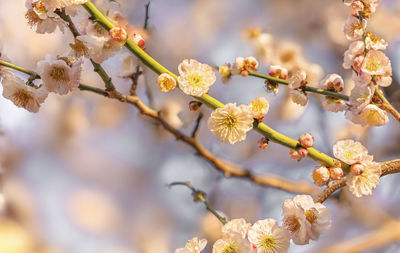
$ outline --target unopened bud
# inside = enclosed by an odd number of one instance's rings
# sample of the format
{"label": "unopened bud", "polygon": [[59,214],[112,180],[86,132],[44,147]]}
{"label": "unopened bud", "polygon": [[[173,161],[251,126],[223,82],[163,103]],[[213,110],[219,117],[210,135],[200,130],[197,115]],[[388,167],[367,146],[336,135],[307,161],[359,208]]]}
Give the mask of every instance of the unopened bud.
{"label": "unopened bud", "polygon": [[363,165],[359,163],[354,163],[356,164],[351,165],[350,169],[351,173],[353,173],[355,175],[361,175],[364,171],[364,167]]}
{"label": "unopened bud", "polygon": [[297,150],[292,150],[292,148],[289,152],[289,155],[292,160],[297,160],[299,163],[303,157]]}
{"label": "unopened bud", "polygon": [[287,69],[277,65],[271,65],[269,75],[275,77],[279,78],[280,79],[287,79],[288,75],[288,71]]}
{"label": "unopened bud", "polygon": [[267,138],[264,137],[257,141],[258,147],[259,149],[264,150],[267,148],[269,141]]}
{"label": "unopened bud", "polygon": [[229,66],[225,65],[221,65],[220,67],[219,65],[219,73],[224,77],[229,77],[231,75],[231,71]]}
{"label": "unopened bud", "polygon": [[168,92],[172,90],[176,87],[176,82],[175,78],[173,78],[170,74],[166,73],[162,73],[162,74],[158,76],[157,80],[157,84],[158,84],[160,90],[164,92]]}
{"label": "unopened bud", "polygon": [[190,111],[195,112],[199,111],[200,107],[201,107],[202,103],[198,101],[190,101],[189,103],[189,107]]}
{"label": "unopened bud", "polygon": [[298,148],[297,151],[302,157],[306,157],[308,154],[308,150],[304,148]]}
{"label": "unopened bud", "polygon": [[141,35],[136,33],[134,33],[132,38],[131,38],[135,44],[136,44],[143,50],[145,50],[145,41]]}
{"label": "unopened bud", "polygon": [[109,30],[109,33],[113,40],[114,40],[120,43],[125,43],[125,42],[127,39],[127,33],[125,29],[120,27],[113,27],[113,28]]}
{"label": "unopened bud", "polygon": [[313,146],[314,141],[314,137],[309,133],[306,133],[302,134],[299,138],[300,145],[305,148],[309,148]]}
{"label": "unopened bud", "polygon": [[338,180],[342,178],[344,174],[342,168],[338,167],[333,167],[329,168],[329,170],[331,179],[336,180]]}
{"label": "unopened bud", "polygon": [[330,176],[330,173],[328,169],[324,166],[318,166],[320,167],[316,167],[316,168],[313,172],[312,177],[315,185],[316,184],[318,186],[322,186],[326,184],[329,180]]}

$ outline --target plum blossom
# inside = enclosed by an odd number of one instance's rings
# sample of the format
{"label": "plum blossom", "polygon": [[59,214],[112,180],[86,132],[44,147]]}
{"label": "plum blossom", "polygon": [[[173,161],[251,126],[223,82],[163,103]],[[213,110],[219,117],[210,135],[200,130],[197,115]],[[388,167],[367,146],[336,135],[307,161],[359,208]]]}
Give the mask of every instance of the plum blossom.
{"label": "plum blossom", "polygon": [[39,111],[40,105],[44,102],[48,95],[48,91],[43,87],[32,87],[28,85],[21,79],[12,75],[7,75],[2,79],[3,93],[3,97],[12,101],[17,107],[21,107],[31,112],[35,113]]}
{"label": "plum blossom", "polygon": [[270,68],[269,75],[282,79],[287,79],[288,75],[288,70],[285,68],[278,65],[271,65]]}
{"label": "plum blossom", "polygon": [[54,92],[60,94],[66,94],[79,86],[80,80],[82,60],[81,58],[77,59],[73,57],[65,57],[48,54],[44,60],[38,62],[38,72],[42,79],[45,87],[49,91]]}
{"label": "plum blossom", "polygon": [[225,143],[233,144],[237,142],[243,141],[246,137],[247,132],[251,130],[253,126],[253,114],[248,107],[244,105],[236,106],[236,103],[228,103],[222,108],[218,108],[213,112],[212,112],[208,121],[208,127],[217,139]]}
{"label": "plum blossom", "polygon": [[346,183],[349,189],[356,197],[360,197],[372,194],[372,190],[378,185],[380,181],[381,169],[379,164],[373,161],[373,157],[368,154],[359,164],[355,164],[354,168],[350,172],[346,178]]}
{"label": "plum blossom", "polygon": [[238,233],[231,233],[227,235],[220,239],[215,242],[212,249],[212,253],[249,253],[254,252],[248,240],[247,239],[243,239],[241,235]]}
{"label": "plum blossom", "polygon": [[206,239],[202,239],[200,240],[196,237],[194,237],[186,243],[185,248],[180,248],[175,250],[174,253],[202,253],[202,252],[206,246],[207,242],[207,240]]}
{"label": "plum blossom", "polygon": [[260,98],[253,99],[248,105],[248,106],[250,110],[253,114],[253,117],[257,119],[258,121],[262,121],[264,117],[268,112],[269,108],[269,104],[267,100],[263,97],[258,97]]}
{"label": "plum blossom", "polygon": [[364,59],[361,69],[364,73],[371,75],[391,75],[392,71],[391,65],[389,59],[383,52],[375,50],[369,50]]}
{"label": "plum blossom", "polygon": [[228,235],[231,233],[238,233],[243,237],[241,238],[246,238],[248,232],[251,227],[251,224],[246,222],[246,220],[242,218],[238,219],[233,219],[226,223],[221,229],[222,235]]}
{"label": "plum blossom", "polygon": [[306,93],[301,90],[295,89],[291,90],[290,89],[289,93],[291,96],[292,101],[297,104],[303,106],[307,105],[308,101],[308,98]]}
{"label": "plum blossom", "polygon": [[348,164],[352,164],[360,162],[368,155],[368,151],[360,142],[356,142],[350,139],[346,139],[348,140],[343,140],[337,141],[335,145],[333,147],[333,153],[336,158]]}
{"label": "plum blossom", "polygon": [[172,90],[176,87],[176,81],[174,77],[167,73],[162,73],[162,74],[158,76],[157,81],[158,86],[160,90],[164,92],[168,92]]}
{"label": "plum blossom", "polygon": [[[352,67],[358,70],[361,66],[360,61],[362,62],[364,56],[363,55],[365,47],[365,44],[361,41],[355,41],[350,44],[349,49],[345,51],[344,56],[343,68],[347,69],[351,69]],[[357,61],[354,60],[357,58]]]}
{"label": "plum blossom", "polygon": [[388,44],[384,39],[380,38],[374,34],[368,31],[366,34],[365,41],[366,48],[369,50],[371,49],[376,50],[385,50],[388,45]]}
{"label": "plum blossom", "polygon": [[192,59],[189,60],[185,59],[178,67],[179,75],[178,80],[179,88],[186,94],[191,96],[200,97],[208,92],[209,88],[213,85],[216,80],[216,76],[211,66],[204,64]]}
{"label": "plum blossom", "polygon": [[260,220],[255,223],[250,229],[248,237],[249,241],[257,247],[257,253],[283,253],[287,252],[290,245],[290,235],[288,231],[282,227],[279,227],[277,221],[273,219],[263,219],[265,220]]}
{"label": "plum blossom", "polygon": [[248,71],[257,71],[258,69],[259,64],[255,57],[251,56],[245,58],[241,57],[237,57],[235,60],[235,63],[233,69],[233,73],[235,74],[240,73],[244,76],[246,76],[248,75]]}
{"label": "plum blossom", "polygon": [[347,39],[352,41],[361,39],[365,29],[367,25],[367,22],[364,18],[361,22],[357,17],[351,16],[349,16],[345,23],[344,28],[344,32]]}
{"label": "plum blossom", "polygon": [[321,234],[327,231],[331,224],[330,211],[323,205],[319,203],[315,203],[310,195],[296,195],[292,201],[292,199],[285,200],[283,207],[283,212],[282,214],[284,226],[289,232],[294,243],[301,245],[308,244],[310,239],[317,240]]}
{"label": "plum blossom", "polygon": [[28,9],[25,15],[28,23],[32,28],[36,28],[36,32],[42,34],[47,33],[51,33],[55,31],[58,26],[60,31],[64,32],[65,23],[57,14],[53,12],[55,10],[49,9],[46,5],[45,0],[26,0],[25,6]]}

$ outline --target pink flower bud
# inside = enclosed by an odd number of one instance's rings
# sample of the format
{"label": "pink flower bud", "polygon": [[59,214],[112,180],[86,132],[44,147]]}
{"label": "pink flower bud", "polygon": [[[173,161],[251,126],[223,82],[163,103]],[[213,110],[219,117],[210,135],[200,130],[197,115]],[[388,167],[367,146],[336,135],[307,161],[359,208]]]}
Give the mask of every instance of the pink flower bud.
{"label": "pink flower bud", "polygon": [[302,157],[306,157],[308,154],[308,150],[304,148],[298,148],[297,151]]}
{"label": "pink flower bud", "polygon": [[219,72],[223,77],[227,77],[231,76],[231,70],[229,66],[225,65],[221,65],[220,67],[219,65]]}
{"label": "pink flower bud", "polygon": [[329,170],[324,166],[318,166],[320,167],[316,167],[316,168],[313,172],[312,177],[314,181],[314,185],[315,184],[318,186],[322,186],[326,184],[329,180],[330,176]]}
{"label": "pink flower bud", "polygon": [[299,139],[300,145],[304,147],[305,148],[309,148],[313,146],[314,141],[314,137],[309,133],[305,133],[303,134],[299,137]]}
{"label": "pink flower bud", "polygon": [[190,101],[189,103],[189,107],[190,111],[195,112],[199,111],[200,107],[201,107],[202,103],[198,101]]}
{"label": "pink flower bud", "polygon": [[361,175],[364,171],[364,167],[363,165],[359,163],[354,163],[356,164],[351,165],[350,169],[351,173],[353,173],[355,175]]}
{"label": "pink flower bud", "polygon": [[292,148],[289,152],[289,155],[292,160],[297,160],[299,163],[303,157],[302,156],[297,150],[292,150]]}
{"label": "pink flower bud", "polygon": [[264,150],[267,148],[269,140],[266,138],[264,137],[257,141],[258,147],[259,149]]}
{"label": "pink flower bud", "polygon": [[288,71],[287,69],[277,65],[271,65],[269,75],[275,77],[282,79],[287,79],[288,75]]}
{"label": "pink flower bud", "polygon": [[145,41],[141,35],[136,33],[134,33],[132,38],[131,38],[135,44],[136,44],[143,50],[145,50]]}
{"label": "pink flower bud", "polygon": [[118,41],[116,42],[124,43],[127,39],[127,33],[125,29],[120,27],[114,27],[108,31],[113,40]]}
{"label": "pink flower bud", "polygon": [[338,167],[333,167],[329,168],[329,170],[331,179],[336,180],[338,180],[342,178],[344,174],[342,168]]}

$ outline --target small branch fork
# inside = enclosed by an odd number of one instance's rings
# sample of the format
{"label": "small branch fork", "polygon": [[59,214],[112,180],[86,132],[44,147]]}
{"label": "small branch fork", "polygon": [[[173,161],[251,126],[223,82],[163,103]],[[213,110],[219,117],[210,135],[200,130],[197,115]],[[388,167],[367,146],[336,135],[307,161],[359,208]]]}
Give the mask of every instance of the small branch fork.
{"label": "small branch fork", "polygon": [[209,204],[206,200],[205,198],[207,194],[202,191],[195,189],[191,183],[189,182],[173,182],[168,185],[169,188],[179,185],[185,186],[191,190],[194,202],[196,202],[200,201],[205,205],[206,209],[212,213],[222,224],[226,224],[227,222],[225,217],[223,217],[216,212]]}

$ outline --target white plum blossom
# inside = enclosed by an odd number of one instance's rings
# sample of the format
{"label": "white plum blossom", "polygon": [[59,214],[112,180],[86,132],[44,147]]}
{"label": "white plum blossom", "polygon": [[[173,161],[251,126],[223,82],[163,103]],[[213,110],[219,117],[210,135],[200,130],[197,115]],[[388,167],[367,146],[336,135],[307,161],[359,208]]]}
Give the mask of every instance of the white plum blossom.
{"label": "white plum blossom", "polygon": [[43,0],[43,1],[45,5],[48,10],[52,10],[59,9],[72,6],[75,5],[79,5],[88,2],[88,0]]}
{"label": "white plum blossom", "polygon": [[216,76],[211,66],[204,64],[192,59],[185,59],[178,67],[179,75],[178,80],[179,88],[186,94],[191,96],[200,97],[208,92],[209,88],[213,85],[216,80]]}
{"label": "white plum blossom", "polygon": [[326,77],[319,82],[319,87],[326,90],[340,93],[341,92],[342,92],[344,88],[344,84],[343,80],[340,75],[334,74],[328,74]]}
{"label": "white plum blossom", "polygon": [[241,235],[238,233],[231,233],[227,235],[220,239],[215,242],[212,249],[212,253],[249,253],[254,252],[248,240],[247,239],[243,239]]}
{"label": "white plum blossom", "polygon": [[164,92],[168,92],[172,90],[176,87],[176,81],[174,77],[167,73],[162,73],[162,74],[158,76],[157,81],[158,86],[160,90]]}
{"label": "white plum blossom", "polygon": [[25,15],[29,25],[33,28],[36,28],[36,32],[41,34],[54,32],[57,27],[63,32],[66,25],[64,21],[55,13],[54,14],[53,10],[48,8],[45,3],[45,0],[26,0],[25,4],[27,9],[28,9]]}
{"label": "white plum blossom", "polygon": [[213,112],[212,112],[208,121],[208,127],[217,139],[225,143],[233,144],[237,142],[243,141],[246,137],[247,132],[251,130],[253,126],[253,115],[247,106],[243,105],[239,106],[236,106],[236,103],[228,103],[222,108],[218,108]]}
{"label": "white plum blossom", "polygon": [[367,85],[371,82],[372,78],[372,76],[368,74],[363,72],[357,73],[353,71],[352,75],[352,79],[354,82],[356,86],[363,86]]}
{"label": "white plum blossom", "polygon": [[282,214],[284,226],[290,233],[293,243],[301,245],[308,244],[310,239],[317,240],[321,234],[327,231],[331,224],[330,211],[323,205],[319,203],[315,203],[310,195],[296,195],[293,200],[291,198],[284,201]]}
{"label": "white plum blossom", "polygon": [[288,231],[282,227],[279,227],[277,221],[273,219],[267,219],[263,220],[259,220],[253,225],[248,233],[248,237],[249,241],[257,247],[257,253],[286,253],[290,245],[290,235]]}
{"label": "white plum blossom", "polygon": [[335,145],[333,147],[333,153],[336,158],[348,164],[352,164],[360,162],[368,155],[368,150],[359,142],[349,139],[345,139],[347,140],[341,140],[337,141]]}
{"label": "white plum blossom", "polygon": [[44,60],[38,62],[38,72],[42,79],[45,87],[48,91],[54,92],[60,94],[66,94],[79,86],[80,80],[82,60],[81,58],[77,59],[72,57],[62,57],[48,54]]}
{"label": "white plum blossom", "polygon": [[246,220],[242,218],[238,218],[240,219],[233,219],[228,222],[222,227],[221,231],[223,236],[225,235],[229,235],[231,233],[238,233],[243,237],[241,238],[246,238],[248,232],[251,227],[251,224],[246,222]]}
{"label": "white plum blossom", "polygon": [[259,120],[260,121],[262,121],[264,117],[268,112],[269,108],[269,104],[267,100],[263,97],[259,97],[251,101],[248,105],[248,106],[250,110],[253,114],[253,117]]}
{"label": "white plum blossom", "polygon": [[358,113],[370,103],[375,91],[375,86],[371,84],[369,85],[361,86],[357,86],[353,88],[349,97],[349,101],[352,109],[355,113]]}
{"label": "white plum blossom", "polygon": [[360,197],[372,194],[372,190],[378,185],[380,181],[381,169],[379,164],[373,161],[373,156],[366,156],[363,161],[361,161],[360,165],[364,169],[358,173],[354,173],[351,171],[346,177],[346,183],[351,193],[353,193],[356,197]]}
{"label": "white plum blossom", "polygon": [[367,49],[380,50],[385,50],[388,45],[388,44],[384,39],[380,38],[374,34],[370,32],[368,32],[366,33],[365,44]]}
{"label": "white plum blossom", "polygon": [[103,36],[87,35],[81,35],[76,38],[83,43],[87,49],[88,56],[95,62],[99,64],[103,63],[104,61],[118,53],[121,49],[122,45],[117,41],[113,40],[113,38],[108,34]]}
{"label": "white plum blossom", "polygon": [[308,102],[308,98],[306,93],[300,90],[296,89],[293,89],[289,91],[289,93],[291,96],[292,101],[297,104],[302,106],[306,106]]}
{"label": "white plum blossom", "polygon": [[357,17],[351,16],[349,16],[345,23],[344,28],[344,33],[347,39],[352,41],[361,39],[365,29],[367,25],[367,22],[364,18],[361,22]]}
{"label": "white plum blossom", "polygon": [[10,100],[18,107],[22,107],[31,112],[35,113],[39,111],[40,105],[44,102],[48,95],[48,91],[43,87],[32,87],[28,85],[21,79],[12,75],[7,75],[2,79],[3,93],[3,97]]}
{"label": "white plum blossom", "polygon": [[135,74],[136,72],[136,68],[138,64],[138,62],[137,58],[133,55],[129,53],[124,53],[119,57],[122,63],[121,67],[119,67],[118,72],[118,76],[124,78],[129,77]]}
{"label": "white plum blossom", "polygon": [[307,75],[305,71],[303,70],[302,70],[295,72],[289,79],[289,87],[292,89],[297,89],[301,87],[306,85],[307,84],[306,77],[307,79]]}
{"label": "white plum blossom", "polygon": [[330,173],[328,169],[324,166],[319,166],[314,169],[312,176],[315,185],[316,184],[318,186],[323,186],[329,181],[330,177]]}
{"label": "white plum blossom", "polygon": [[[358,57],[364,58],[363,57],[364,50],[365,48],[365,44],[361,41],[355,41],[350,44],[349,49],[345,51],[344,56],[343,68],[348,69],[355,68],[354,60]],[[361,66],[355,66],[359,68],[362,66],[360,65]],[[360,60],[360,59],[361,58],[357,59]]]}
{"label": "white plum blossom", "polygon": [[346,110],[348,107],[346,103],[341,99],[336,98],[328,96],[324,96],[326,97],[323,97],[321,103],[323,108],[329,111],[333,112],[337,112]]}
{"label": "white plum blossom", "polygon": [[381,51],[373,50],[369,50],[364,59],[362,65],[361,70],[365,73],[371,75],[391,75],[392,71],[391,64],[389,58]]}
{"label": "white plum blossom", "polygon": [[381,126],[386,124],[390,121],[388,117],[387,112],[381,109],[377,106],[373,104],[370,104],[365,107],[359,112],[358,116],[361,122],[361,125],[366,126],[366,125],[371,126]]}
{"label": "white plum blossom", "polygon": [[207,242],[207,240],[206,239],[202,239],[200,240],[196,237],[194,237],[186,243],[185,248],[180,248],[175,250],[174,253],[202,253],[202,252],[206,246]]}

